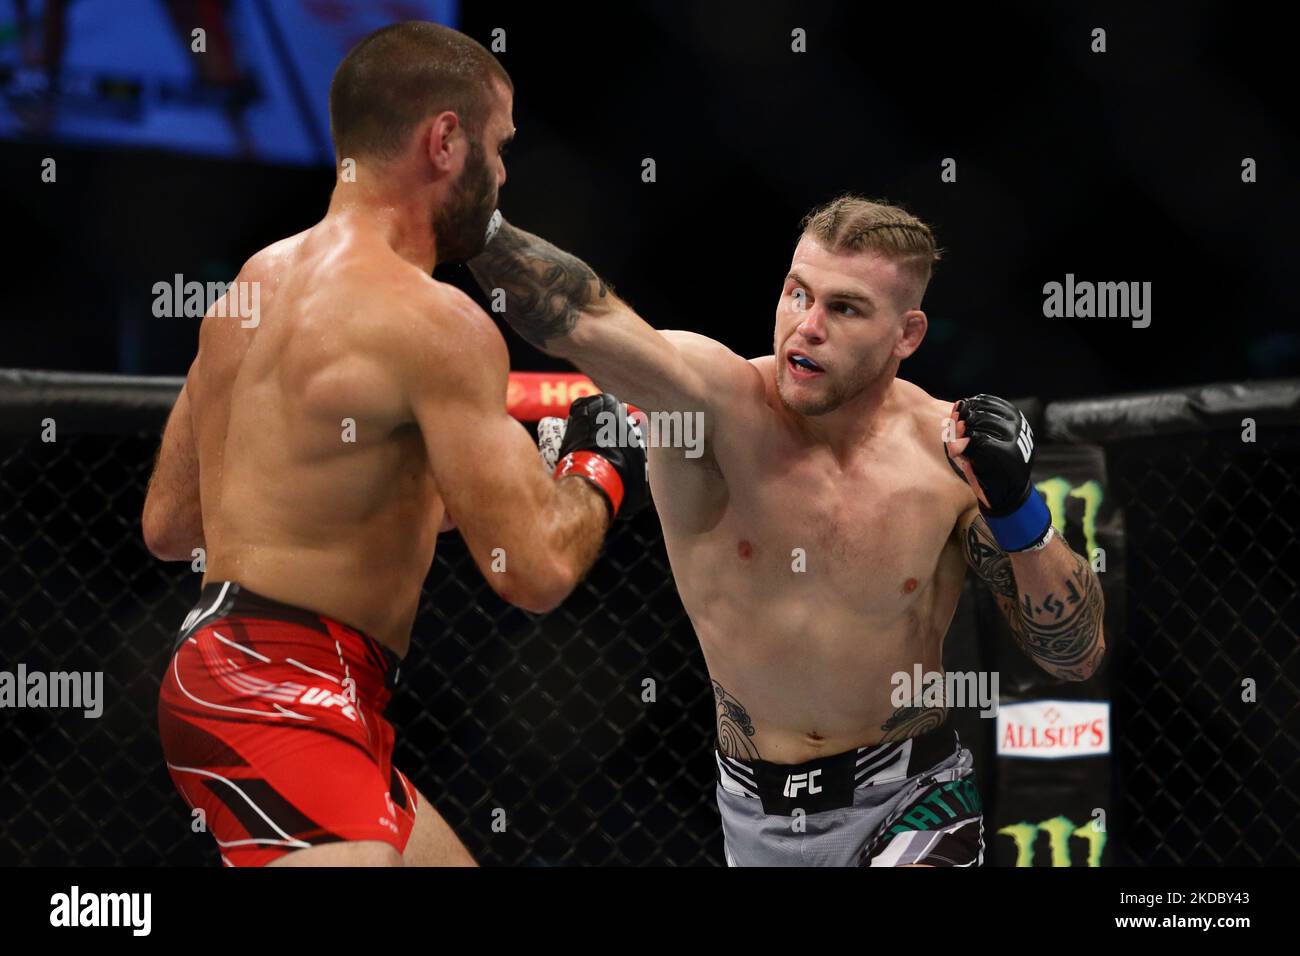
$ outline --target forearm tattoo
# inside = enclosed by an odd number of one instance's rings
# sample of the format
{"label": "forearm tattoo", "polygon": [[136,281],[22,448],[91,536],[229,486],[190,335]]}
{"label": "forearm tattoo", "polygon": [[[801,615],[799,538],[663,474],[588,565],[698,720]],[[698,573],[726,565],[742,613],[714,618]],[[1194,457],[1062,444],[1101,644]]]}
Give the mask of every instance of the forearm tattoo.
{"label": "forearm tattoo", "polygon": [[970,525],[963,542],[966,560],[978,577],[990,587],[1022,650],[1050,673],[1067,680],[1084,680],[1093,673],[1104,651],[1100,638],[1104,606],[1103,594],[1096,576],[1084,558],[1072,552],[1074,565],[1059,587],[1042,596],[1021,592],[1015,580],[1010,557],[998,547],[983,517],[977,517]]}
{"label": "forearm tattoo", "polygon": [[942,706],[936,707],[921,707],[908,705],[899,708],[888,718],[881,728],[884,733],[880,743],[893,742],[910,738],[942,726],[947,716],[947,708]]}
{"label": "forearm tattoo", "polygon": [[717,681],[713,681],[717,724],[718,748],[723,755],[744,760],[760,760],[759,752],[752,739],[755,733],[755,728],[744,706],[728,694]]}
{"label": "forearm tattoo", "polygon": [[503,222],[497,234],[482,253],[469,261],[468,266],[480,286],[491,298],[497,289],[504,290],[505,319],[524,339],[543,350],[549,342],[570,334],[583,313],[596,313],[613,304],[612,290],[581,260],[534,235]]}
{"label": "forearm tattoo", "polygon": [[1018,592],[1010,559],[1000,548],[983,517],[978,515],[970,524],[963,542],[964,552],[967,562],[981,580],[988,585],[995,595],[1014,601],[1018,600]]}

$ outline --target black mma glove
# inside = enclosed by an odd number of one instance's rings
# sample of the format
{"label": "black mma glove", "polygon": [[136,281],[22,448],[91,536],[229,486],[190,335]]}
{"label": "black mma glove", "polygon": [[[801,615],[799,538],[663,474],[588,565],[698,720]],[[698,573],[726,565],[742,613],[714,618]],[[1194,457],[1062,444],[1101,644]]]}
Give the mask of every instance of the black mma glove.
{"label": "black mma glove", "polygon": [[648,503],[647,458],[644,435],[626,406],[608,392],[573,400],[567,422],[562,422],[557,418],[544,418],[539,423],[539,452],[555,478],[580,477],[592,483],[602,494],[610,510],[611,517],[633,515]]}
{"label": "black mma glove", "polygon": [[[969,464],[988,505],[981,502],[980,509],[999,546],[1008,553],[1028,550],[1045,544],[1052,528],[1050,510],[1030,480],[1035,448],[1032,431],[1026,417],[1011,403],[995,396],[981,394],[960,401],[957,406],[958,420],[967,423],[963,437],[970,439],[961,455]],[[950,465],[964,481],[968,477],[953,459],[945,442],[945,451]]]}

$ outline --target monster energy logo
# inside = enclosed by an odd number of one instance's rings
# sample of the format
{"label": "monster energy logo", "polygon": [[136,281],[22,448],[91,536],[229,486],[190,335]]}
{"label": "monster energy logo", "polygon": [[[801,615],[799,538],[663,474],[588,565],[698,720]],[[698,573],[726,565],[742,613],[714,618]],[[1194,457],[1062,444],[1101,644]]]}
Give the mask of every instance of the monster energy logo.
{"label": "monster energy logo", "polygon": [[1052,523],[1058,533],[1064,533],[1066,521],[1065,514],[1067,497],[1081,499],[1084,504],[1082,527],[1085,539],[1086,557],[1091,561],[1097,552],[1096,525],[1098,515],[1104,496],[1103,488],[1099,482],[1091,479],[1080,485],[1073,485],[1063,477],[1057,476],[1036,483],[1035,487],[1042,493],[1050,511]]}
{"label": "monster energy logo", "polygon": [[1073,866],[1069,849],[1071,837],[1082,839],[1088,843],[1087,867],[1099,867],[1106,840],[1106,832],[1091,820],[1079,826],[1064,815],[1037,823],[1021,822],[1000,828],[997,832],[1010,837],[1015,843],[1017,850],[1016,867],[1029,867],[1033,865],[1034,850],[1040,833],[1047,833],[1052,867],[1068,867]]}

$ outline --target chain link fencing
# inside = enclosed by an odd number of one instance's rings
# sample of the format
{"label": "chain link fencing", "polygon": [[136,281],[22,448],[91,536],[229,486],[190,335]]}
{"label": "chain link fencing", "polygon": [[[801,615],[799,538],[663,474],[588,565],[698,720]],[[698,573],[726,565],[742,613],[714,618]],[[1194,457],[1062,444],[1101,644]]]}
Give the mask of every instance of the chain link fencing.
{"label": "chain link fencing", "polygon": [[1300,862],[1300,613],[1297,596],[1300,579],[1300,427],[1293,426],[1254,444],[1243,443],[1236,432],[1127,444],[1113,450],[1130,547],[1129,592],[1133,604],[1129,640],[1118,649],[1115,695],[1120,842],[1131,860],[1160,865],[1280,864]]}
{"label": "chain link fencing", "polygon": [[[482,580],[457,535],[442,536],[389,717],[399,733],[395,759],[482,863],[504,865],[722,865],[714,786],[712,693],[698,645],[674,587],[655,513],[649,509],[615,528],[592,574],[555,613],[535,617],[504,604]],[[105,705],[97,720],[55,709],[0,709],[0,865],[216,865],[219,857],[209,837],[192,833],[188,811],[165,772],[156,727],[157,688],[178,626],[198,594],[200,576],[187,565],[161,564],[148,555],[139,536],[139,516],[162,421],[178,383],[0,371],[0,669],[103,671]],[[1300,744],[1295,572],[1300,420],[1290,405],[1253,445],[1203,427],[1191,435],[1136,440],[1127,432],[1109,448],[1111,472],[1129,522],[1127,636],[1113,644],[1118,863],[1297,862]],[[1245,677],[1257,682],[1256,703],[1240,701]],[[1087,428],[1056,428],[1066,440],[1087,440]],[[47,418],[57,423],[57,441],[42,440]]]}

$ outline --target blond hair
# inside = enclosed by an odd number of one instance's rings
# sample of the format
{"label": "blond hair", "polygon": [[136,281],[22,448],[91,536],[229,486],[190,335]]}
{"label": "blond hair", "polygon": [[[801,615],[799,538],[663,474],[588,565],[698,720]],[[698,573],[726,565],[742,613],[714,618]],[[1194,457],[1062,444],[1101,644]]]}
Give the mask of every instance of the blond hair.
{"label": "blond hair", "polygon": [[845,194],[810,211],[800,223],[802,233],[835,252],[874,252],[899,264],[901,271],[914,283],[915,304],[919,304],[931,277],[933,264],[942,257],[930,227],[904,209],[883,201],[874,201],[851,194]]}

